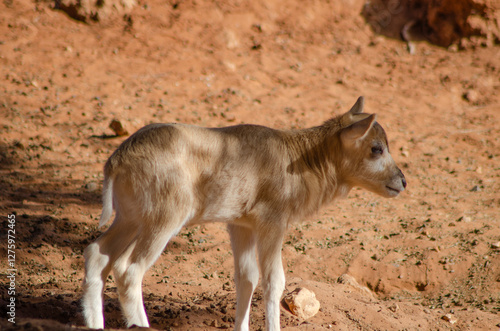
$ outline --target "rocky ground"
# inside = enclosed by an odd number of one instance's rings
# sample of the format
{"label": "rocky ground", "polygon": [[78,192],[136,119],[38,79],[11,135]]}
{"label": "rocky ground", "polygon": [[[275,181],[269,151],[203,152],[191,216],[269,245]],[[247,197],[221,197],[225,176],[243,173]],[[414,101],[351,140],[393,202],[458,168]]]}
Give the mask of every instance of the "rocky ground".
{"label": "rocky ground", "polygon": [[[79,329],[84,325],[79,304],[83,274],[82,250],[102,232],[97,227],[101,206],[102,168],[109,155],[127,137],[116,137],[108,125],[116,118],[130,133],[151,122],[181,122],[213,127],[252,122],[280,129],[310,127],[348,110],[360,94],[366,97],[366,112],[376,113],[388,134],[392,154],[408,179],[408,189],[399,197],[390,201],[358,189],[304,222],[289,229],[282,252],[287,281],[286,293],[302,285],[315,292],[322,308],[312,319],[300,320],[283,307],[280,321],[285,329],[314,330],[496,330],[500,328],[500,48],[492,35],[463,40],[444,48],[422,41],[405,42],[376,34],[362,15],[363,1],[260,1],[176,1],[142,0],[130,7],[106,7],[109,15],[77,21],[48,1],[3,1],[0,5],[0,160],[1,260],[2,284],[0,328],[7,330],[56,330]],[[174,238],[144,279],[144,299],[151,325],[154,329],[209,330],[234,327],[235,299],[232,256],[224,224],[187,228]],[[107,328],[124,328],[112,275],[105,291]],[[8,232],[15,228],[15,295],[9,295]],[[259,287],[252,303],[251,329],[264,328],[262,293]],[[6,305],[14,296],[16,325],[9,323]],[[350,275],[355,282],[338,282],[342,274]],[[399,19],[395,11],[388,18]]]}

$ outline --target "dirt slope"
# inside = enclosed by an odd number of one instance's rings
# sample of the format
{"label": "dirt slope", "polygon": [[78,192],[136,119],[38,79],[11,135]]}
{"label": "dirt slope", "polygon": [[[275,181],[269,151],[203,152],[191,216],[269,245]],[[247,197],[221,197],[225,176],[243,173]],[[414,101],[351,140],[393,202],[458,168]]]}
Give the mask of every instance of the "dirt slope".
{"label": "dirt slope", "polygon": [[[206,126],[222,126],[248,122],[280,128],[299,128],[315,125],[347,110],[360,94],[366,97],[366,111],[375,113],[387,131],[392,154],[407,176],[409,188],[398,199],[387,200],[355,188],[347,199],[335,202],[310,219],[289,229],[283,251],[288,292],[302,284],[314,291],[323,308],[314,318],[302,322],[282,308],[282,326],[292,330],[423,330],[497,330],[500,326],[500,72],[500,47],[493,45],[445,49],[422,42],[415,43],[414,55],[409,53],[405,42],[376,35],[361,14],[363,1],[252,1],[140,1],[126,12],[98,22],[82,23],[53,8],[52,2],[22,0],[0,2],[0,179],[2,295],[0,325],[2,329],[70,330],[83,325],[79,303],[83,273],[82,250],[102,232],[97,230],[104,162],[125,137],[114,137],[107,125],[117,118],[130,133],[151,122],[183,122]],[[232,257],[227,235],[222,223],[186,229],[171,241],[154,267],[148,272],[143,286],[145,302],[153,329],[206,330],[234,327],[235,298]],[[16,214],[16,327],[7,321],[6,308],[9,298],[7,244],[10,214]],[[107,328],[124,328],[112,276],[105,291]],[[261,289],[254,296],[251,326],[254,331],[265,327]],[[349,274],[370,291],[336,282],[341,274]]]}

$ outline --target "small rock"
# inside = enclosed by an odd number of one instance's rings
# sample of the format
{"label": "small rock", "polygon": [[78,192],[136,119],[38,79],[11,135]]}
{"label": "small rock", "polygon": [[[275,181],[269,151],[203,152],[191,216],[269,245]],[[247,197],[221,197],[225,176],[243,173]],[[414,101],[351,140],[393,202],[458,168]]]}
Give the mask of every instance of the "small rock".
{"label": "small rock", "polygon": [[236,65],[232,62],[228,61],[224,61],[224,64],[230,71],[235,72],[236,70]]}
{"label": "small rock", "polygon": [[112,120],[109,126],[115,133],[118,136],[127,136],[129,133],[124,128],[121,122],[117,120]]}
{"label": "small rock", "polygon": [[474,186],[474,187],[469,190],[472,192],[476,192],[480,191],[480,187],[477,185]]}
{"label": "small rock", "polygon": [[404,146],[400,148],[401,154],[401,155],[405,157],[409,157],[410,155],[410,154],[407,147],[405,146]]}
{"label": "small rock", "polygon": [[463,98],[470,103],[475,104],[477,104],[479,100],[479,94],[474,90],[468,90],[463,94]]}
{"label": "small rock", "polygon": [[85,189],[90,192],[92,192],[96,190],[97,190],[98,186],[95,182],[90,182],[85,185]]}
{"label": "small rock", "polygon": [[458,321],[457,320],[452,314],[447,314],[443,316],[442,315],[442,319],[450,323],[450,324],[454,324]]}
{"label": "small rock", "polygon": [[315,297],[315,293],[305,288],[297,288],[292,292],[285,296],[284,300],[293,314],[304,320],[312,317],[317,314],[320,308],[320,303]]}
{"label": "small rock", "polygon": [[13,146],[21,150],[25,150],[25,148],[24,144],[19,141],[15,140],[13,143]]}
{"label": "small rock", "polygon": [[347,274],[343,274],[337,279],[337,283],[342,284],[348,285],[349,286],[358,292],[372,299],[374,298],[374,296],[372,292],[366,287],[359,284],[353,276]]}
{"label": "small rock", "polygon": [[230,30],[226,30],[225,29],[224,34],[226,45],[226,47],[229,49],[233,49],[237,48],[240,44],[239,40],[234,31]]}
{"label": "small rock", "polygon": [[500,241],[498,242],[492,243],[491,246],[492,248],[499,249],[500,247]]}
{"label": "small rock", "polygon": [[388,309],[392,311],[393,312],[397,312],[399,309],[399,305],[398,307],[397,303],[394,303],[394,304],[388,307]]}

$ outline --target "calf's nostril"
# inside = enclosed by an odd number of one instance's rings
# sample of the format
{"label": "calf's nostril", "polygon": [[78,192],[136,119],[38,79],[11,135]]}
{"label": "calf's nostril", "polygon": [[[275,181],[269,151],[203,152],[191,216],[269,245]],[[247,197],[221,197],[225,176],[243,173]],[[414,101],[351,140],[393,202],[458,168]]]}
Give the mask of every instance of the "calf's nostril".
{"label": "calf's nostril", "polygon": [[401,180],[402,182],[403,188],[406,188],[407,187],[407,183],[404,175],[402,171],[398,168],[400,176],[401,176]]}

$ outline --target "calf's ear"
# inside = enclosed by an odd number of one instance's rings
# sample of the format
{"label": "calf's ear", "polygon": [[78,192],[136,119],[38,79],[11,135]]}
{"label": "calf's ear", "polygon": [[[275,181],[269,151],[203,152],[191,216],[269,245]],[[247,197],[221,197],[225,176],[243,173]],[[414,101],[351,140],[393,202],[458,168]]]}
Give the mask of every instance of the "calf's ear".
{"label": "calf's ear", "polygon": [[372,127],[376,120],[376,114],[372,114],[367,117],[358,121],[343,129],[340,134],[341,138],[344,143],[349,144],[362,139],[366,136]]}
{"label": "calf's ear", "polygon": [[348,113],[353,115],[356,114],[362,113],[364,106],[364,97],[362,96],[360,96],[357,100],[356,102],[349,111]]}

